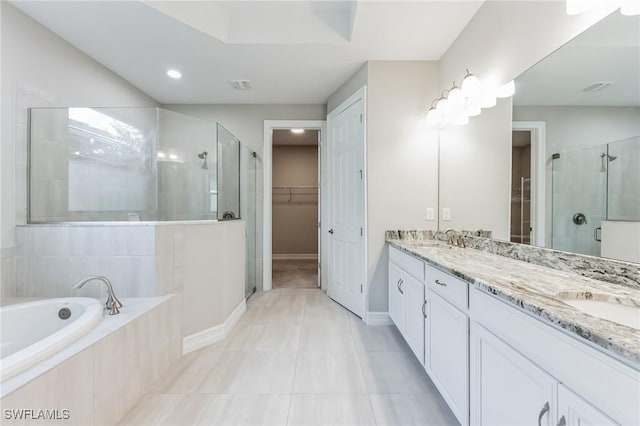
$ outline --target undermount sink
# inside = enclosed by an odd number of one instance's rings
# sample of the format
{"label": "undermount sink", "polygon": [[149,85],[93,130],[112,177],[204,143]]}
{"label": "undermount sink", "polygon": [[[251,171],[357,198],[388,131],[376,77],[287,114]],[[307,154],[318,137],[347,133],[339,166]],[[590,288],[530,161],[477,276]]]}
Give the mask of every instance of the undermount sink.
{"label": "undermount sink", "polygon": [[597,317],[636,329],[640,329],[640,306],[632,306],[604,300],[574,299],[569,300],[562,300],[562,302],[575,308],[589,315]]}

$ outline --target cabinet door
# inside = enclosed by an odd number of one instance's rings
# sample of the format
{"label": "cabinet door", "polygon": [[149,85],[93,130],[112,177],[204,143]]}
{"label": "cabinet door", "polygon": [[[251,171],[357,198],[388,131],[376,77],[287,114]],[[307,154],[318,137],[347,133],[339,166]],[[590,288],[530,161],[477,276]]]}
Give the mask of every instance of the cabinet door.
{"label": "cabinet door", "polygon": [[463,425],[468,424],[468,319],[467,315],[433,292],[427,289],[427,295],[429,307],[426,323],[429,329],[427,334],[430,340],[425,346],[429,352],[427,356],[428,363],[424,366],[436,385],[454,413]]}
{"label": "cabinet door", "polygon": [[405,313],[403,291],[401,286],[403,285],[402,270],[392,262],[389,262],[389,314],[392,320],[400,332],[404,334],[405,322]]}
{"label": "cabinet door", "polygon": [[422,309],[425,299],[425,288],[424,284],[405,274],[403,277],[404,281],[401,287],[404,292],[405,306],[405,324],[404,337],[410,347],[421,363],[424,363],[424,317]]}
{"label": "cabinet door", "polygon": [[592,405],[571,391],[563,385],[559,383],[558,390],[558,426],[605,426],[618,424],[601,412]]}
{"label": "cabinet door", "polygon": [[555,393],[556,381],[544,371],[477,323],[471,322],[470,370],[471,424],[478,425],[506,425],[510,426],[527,425],[555,425],[556,412]]}

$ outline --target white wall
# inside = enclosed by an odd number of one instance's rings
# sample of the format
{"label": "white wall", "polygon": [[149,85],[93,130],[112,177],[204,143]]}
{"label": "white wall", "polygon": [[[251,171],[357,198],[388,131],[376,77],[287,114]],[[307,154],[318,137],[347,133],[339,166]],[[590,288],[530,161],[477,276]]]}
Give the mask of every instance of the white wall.
{"label": "white wall", "polygon": [[[545,150],[546,154],[545,197],[546,213],[545,217],[547,246],[550,246],[552,239],[552,163],[551,156],[555,153],[560,153],[579,150],[629,138],[640,135],[640,107],[596,107],[574,106],[514,106],[513,111],[513,121],[542,121],[546,123],[546,141]],[[599,159],[595,158],[598,165]],[[588,238],[592,240],[590,233]]]}
{"label": "white wall", "polygon": [[3,297],[13,293],[15,261],[15,225],[26,223],[26,210],[27,108],[41,106],[157,106],[156,102],[146,95],[6,2],[1,2],[1,83],[2,87],[1,180],[1,203],[0,246],[2,250],[2,273],[1,282]]}
{"label": "white wall", "polygon": [[328,98],[327,105],[327,112],[331,112],[363,86],[367,85],[369,73],[369,62],[367,62],[350,77]]}
{"label": "white wall", "polygon": [[[509,241],[510,232],[511,170],[511,99],[501,99],[494,108],[483,111],[481,116],[472,118],[467,126],[448,126],[441,131],[440,136],[440,225],[441,229],[471,230],[480,229],[493,231],[493,238]],[[443,221],[442,216],[442,208],[450,208],[451,221]]]}
{"label": "white wall", "polygon": [[258,218],[256,226],[257,232],[257,257],[256,268],[258,272],[257,289],[261,291],[262,285],[261,277],[263,268],[262,261],[262,226],[263,180],[263,167],[262,162],[263,156],[264,120],[326,120],[326,105],[220,105],[166,105],[162,107],[197,117],[220,123],[240,140],[242,144],[254,150],[257,154],[256,164],[257,184],[257,206],[256,217]]}
{"label": "white wall", "polygon": [[437,208],[438,133],[426,128],[425,114],[431,101],[438,93],[438,71],[436,62],[402,62],[372,61],[362,68],[338,91],[329,99],[328,105],[338,105],[366,82],[367,86],[367,132],[366,149],[368,266],[367,264],[368,311],[387,311],[388,253],[385,242],[385,229],[436,229],[437,221],[426,221],[427,207]]}

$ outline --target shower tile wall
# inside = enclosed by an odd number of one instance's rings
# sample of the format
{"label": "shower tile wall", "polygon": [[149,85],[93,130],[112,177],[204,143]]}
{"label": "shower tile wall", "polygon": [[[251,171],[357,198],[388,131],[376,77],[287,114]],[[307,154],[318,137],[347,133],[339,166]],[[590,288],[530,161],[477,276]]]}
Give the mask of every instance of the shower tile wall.
{"label": "shower tile wall", "polygon": [[640,137],[620,141],[608,144],[608,219],[618,221],[640,221]]}
{"label": "shower tile wall", "polygon": [[[606,146],[598,146],[577,151],[561,153],[560,158],[553,160],[553,192],[552,211],[553,220],[552,227],[553,249],[591,255],[600,256],[600,242],[594,238],[595,231],[606,217],[606,166],[600,154],[606,153]],[[575,225],[572,219],[575,213],[583,213],[586,217],[586,223],[582,225]]]}

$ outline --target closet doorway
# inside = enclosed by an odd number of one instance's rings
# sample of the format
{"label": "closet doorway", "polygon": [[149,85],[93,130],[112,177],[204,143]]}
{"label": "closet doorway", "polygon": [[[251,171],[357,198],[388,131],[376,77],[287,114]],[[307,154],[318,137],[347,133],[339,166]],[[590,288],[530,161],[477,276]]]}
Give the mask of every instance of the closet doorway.
{"label": "closet doorway", "polygon": [[290,128],[292,129],[274,129],[272,136],[272,288],[305,288],[314,289],[319,287],[319,245],[318,241],[319,205],[319,147],[320,129]]}

